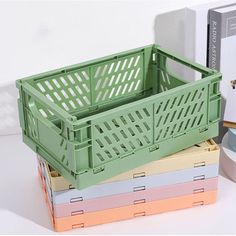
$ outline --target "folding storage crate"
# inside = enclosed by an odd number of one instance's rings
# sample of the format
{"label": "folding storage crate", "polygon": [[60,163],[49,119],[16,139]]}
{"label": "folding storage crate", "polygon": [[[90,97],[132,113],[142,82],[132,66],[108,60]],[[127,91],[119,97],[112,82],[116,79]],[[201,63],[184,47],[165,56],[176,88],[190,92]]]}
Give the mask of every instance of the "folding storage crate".
{"label": "folding storage crate", "polygon": [[[40,168],[39,174],[41,175],[44,183],[44,191],[47,196],[47,200],[52,215],[52,219],[55,229],[59,231],[66,230],[77,227],[84,227],[97,224],[110,222],[113,220],[119,220],[131,218],[137,216],[147,215],[199,205],[212,203],[216,200],[218,176],[219,148],[212,139],[160,160],[150,163],[115,177],[95,186],[82,190],[71,189],[67,181],[54,170],[44,161],[39,158]],[[117,194],[113,187],[106,196],[100,196],[105,192],[102,185],[123,183],[115,188],[122,190],[127,184],[127,182],[136,182],[137,178],[140,183],[134,184],[135,188],[129,190],[129,192]],[[148,186],[153,181],[152,176],[159,186]],[[153,169],[153,166],[157,166],[156,173]],[[87,196],[82,196],[87,190]],[[91,192],[94,187],[96,190]],[[114,216],[111,214],[119,214]]]}
{"label": "folding storage crate", "polygon": [[[220,103],[219,82],[221,78],[221,74],[215,71],[176,56],[156,45],[151,45],[89,62],[60,69],[16,81],[20,96],[18,100],[20,119],[24,142],[47,161],[56,170],[75,186],[79,189],[92,185],[129,170],[167,155],[171,154],[218,135],[218,123],[220,111]],[[187,83],[169,70],[169,61],[181,64],[201,73],[202,80]]]}

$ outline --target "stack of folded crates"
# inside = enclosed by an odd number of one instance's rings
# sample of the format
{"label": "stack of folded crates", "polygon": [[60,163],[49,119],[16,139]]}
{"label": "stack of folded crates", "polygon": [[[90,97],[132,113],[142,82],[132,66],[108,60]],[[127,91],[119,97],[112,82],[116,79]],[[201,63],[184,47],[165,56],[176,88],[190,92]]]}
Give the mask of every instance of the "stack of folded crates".
{"label": "stack of folded crates", "polygon": [[61,231],[101,224],[128,219],[136,217],[154,214],[213,203],[216,201],[217,193],[218,171],[219,149],[212,139],[157,161],[155,161],[122,174],[101,183],[82,190],[77,190],[57,172],[39,157],[39,174],[43,191],[45,195],[53,225],[56,231]]}
{"label": "stack of folded crates", "polygon": [[[38,171],[55,230],[61,231],[101,224],[212,203],[216,201],[218,172],[219,148],[211,138],[218,136],[218,125],[220,110],[219,82],[221,78],[220,73],[176,56],[156,45],[145,47],[114,55],[99,60],[73,66],[16,81],[21,95],[18,102],[24,142],[38,154]],[[188,83],[170,71],[171,65],[170,61],[181,64],[202,73],[202,80]]]}

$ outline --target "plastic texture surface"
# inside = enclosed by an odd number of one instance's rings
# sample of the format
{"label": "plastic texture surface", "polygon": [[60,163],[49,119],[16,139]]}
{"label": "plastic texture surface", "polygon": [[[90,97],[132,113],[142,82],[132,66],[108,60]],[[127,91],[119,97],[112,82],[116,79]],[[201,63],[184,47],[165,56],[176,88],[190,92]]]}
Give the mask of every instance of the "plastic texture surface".
{"label": "plastic texture surface", "polygon": [[128,193],[125,194],[113,195],[101,198],[97,198],[85,201],[80,201],[64,204],[56,204],[52,203],[53,207],[54,217],[66,217],[88,212],[99,211],[112,208],[116,208],[136,204],[141,204],[147,202],[177,197],[190,194],[204,192],[217,190],[218,177],[209,179],[196,181],[179,184],[164,186],[159,188],[155,188]]}
{"label": "plastic texture surface", "polygon": [[[55,169],[78,189],[87,187],[139,166],[186,148],[218,135],[218,124],[220,113],[220,101],[219,84],[221,77],[220,73],[179,57],[155,45],[151,45],[85,63],[63,68],[16,81],[20,97],[18,101],[20,122],[22,130],[24,142],[47,161]],[[170,61],[190,68],[201,73],[202,79],[188,84],[168,69]]]}
{"label": "plastic texture surface", "polygon": [[[172,155],[156,161],[149,163],[137,168],[114,177],[103,182],[106,183],[118,181],[140,177],[148,176],[149,175],[168,172],[172,172],[178,170],[192,168],[211,164],[215,164],[219,162],[219,155],[220,149],[212,139],[199,144],[198,144],[179,152]],[[52,167],[45,163],[46,175],[52,190],[57,191],[65,190],[73,188],[72,184],[64,178],[56,171]],[[39,156],[39,161],[41,160]]]}
{"label": "plastic texture surface", "polygon": [[236,152],[236,129],[230,128],[229,127],[228,134],[228,144],[231,150],[235,152]]}
{"label": "plastic texture surface", "polygon": [[45,184],[47,192],[52,202],[53,209],[55,217],[62,217],[74,215],[83,213],[88,212],[102,210],[109,208],[119,207],[135,203],[136,204],[151,201],[174,197],[196,193],[209,191],[218,189],[217,188],[218,177],[202,180],[195,180],[195,181],[178,184],[159,187],[159,188],[146,189],[146,187],[141,188],[137,188],[138,191],[131,192],[123,194],[113,195],[108,196],[99,198],[95,198],[87,200],[81,198],[77,198],[71,199],[70,203],[60,204],[55,204],[52,200],[50,184],[49,185],[45,175],[47,171],[42,164],[40,166],[40,171],[44,176],[45,180],[47,184]]}
{"label": "plastic texture surface", "polygon": [[46,183],[49,190],[54,203],[57,204],[69,203],[75,201],[92,199],[101,197],[132,192],[139,191],[146,189],[150,189],[170,185],[181,183],[189,182],[193,181],[206,179],[213,178],[218,176],[218,164],[212,164],[208,166],[182,170],[144,177],[138,178],[122,181],[110,183],[96,185],[80,190],[75,189],[56,192],[51,191],[51,190],[46,177]]}
{"label": "plastic texture surface", "polygon": [[63,231],[70,230],[74,228],[81,228],[100,224],[111,223],[111,222],[125,220],[143,216],[161,213],[187,208],[198,206],[202,206],[216,202],[217,198],[217,191],[201,192],[183,196],[172,198],[142,203],[138,204],[134,204],[122,207],[117,208],[113,208],[105,210],[86,213],[82,213],[78,215],[67,217],[62,217],[60,218],[54,217],[52,205],[43,182],[43,178],[41,178],[41,182],[45,197],[49,210],[50,217],[54,228],[57,232]]}

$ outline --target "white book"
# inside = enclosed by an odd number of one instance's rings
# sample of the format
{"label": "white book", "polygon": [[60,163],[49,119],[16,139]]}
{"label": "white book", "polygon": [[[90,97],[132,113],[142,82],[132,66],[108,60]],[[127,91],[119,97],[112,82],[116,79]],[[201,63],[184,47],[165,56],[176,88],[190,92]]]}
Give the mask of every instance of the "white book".
{"label": "white book", "polygon": [[209,67],[218,70],[222,73],[223,77],[220,86],[221,93],[224,99],[227,99],[227,94],[229,90],[230,85],[230,81],[236,79],[236,2],[235,4],[224,7],[212,9],[209,12],[209,52],[208,63]]}

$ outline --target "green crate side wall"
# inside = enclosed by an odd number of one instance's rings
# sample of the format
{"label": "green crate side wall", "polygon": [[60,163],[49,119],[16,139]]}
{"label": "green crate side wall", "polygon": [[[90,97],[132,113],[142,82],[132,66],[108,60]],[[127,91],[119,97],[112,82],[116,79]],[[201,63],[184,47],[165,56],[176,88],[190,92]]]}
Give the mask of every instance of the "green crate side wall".
{"label": "green crate side wall", "polygon": [[[201,127],[204,129],[209,123],[208,110],[207,111],[209,98],[208,100],[209,93],[208,88],[213,86],[206,83],[196,86],[190,86],[177,94],[166,96],[150,106],[150,103],[145,104],[141,104],[135,108],[124,112],[119,111],[111,116],[100,119],[96,119],[93,123],[92,129],[93,139],[92,137],[93,168],[115,159],[129,155],[137,151],[172,137],[184,134],[189,131]],[[166,65],[166,59],[160,56],[159,73],[159,84],[164,86],[164,91],[184,84],[182,81],[177,79],[172,75],[167,72]],[[149,113],[151,119],[144,120],[148,117],[143,114],[145,114],[144,109]],[[168,87],[168,76],[174,85]],[[150,130],[150,124],[154,124],[154,128]],[[218,110],[218,104],[215,104],[214,109]],[[220,93],[216,89],[214,95]],[[101,167],[100,172],[104,169]]]}
{"label": "green crate side wall", "polygon": [[[18,100],[18,104],[20,113],[20,117],[21,126],[23,133],[24,140],[28,137],[31,141],[27,141],[29,146],[37,153],[40,145],[44,149],[58,161],[59,163],[64,164],[68,171],[75,163],[75,160],[73,160],[74,151],[75,147],[72,143],[67,140],[71,140],[71,132],[66,121],[61,121],[61,130],[57,128],[49,122],[44,122],[48,120],[40,116],[36,115],[31,111],[34,111],[38,108],[34,106],[35,100],[33,103],[30,95],[26,92],[24,90],[23,86],[20,86],[20,97]],[[70,160],[65,157],[71,155]]]}
{"label": "green crate side wall", "polygon": [[[124,156],[129,155],[143,148],[153,145],[154,141],[153,138],[154,134],[152,125],[153,121],[153,106],[146,105],[146,106],[142,108],[140,107],[132,112],[127,113],[126,111],[122,112],[123,114],[120,119],[115,119],[120,115],[119,111],[116,116],[111,115],[102,122],[94,124],[91,127],[89,124],[89,130],[88,132],[80,130],[80,136],[85,132],[85,137],[80,137],[80,140],[86,140],[89,135],[90,140],[86,151],[86,147],[83,147],[79,156],[83,156],[83,152],[89,152],[92,159],[90,159],[90,166],[95,168],[105,163]],[[152,78],[150,79],[149,88],[152,88],[154,94],[158,92],[162,92],[164,91],[159,91],[157,75],[157,63],[156,54],[153,52],[153,57],[148,60],[153,62],[149,64],[147,71],[148,74],[147,79]],[[172,81],[171,86],[169,85],[168,89],[182,85],[185,82],[178,80],[172,76]],[[79,162],[77,162],[77,169],[79,169]],[[119,130],[116,132],[112,132],[117,129]],[[97,170],[101,171],[103,167]],[[133,124],[134,120],[136,124]]]}
{"label": "green crate side wall", "polygon": [[[119,111],[115,113],[111,116],[93,120],[92,128],[94,137],[92,138],[93,142],[93,167],[97,167],[109,161],[135,153],[140,149],[144,149],[148,147],[158,149],[158,144],[168,139],[172,139],[176,136],[183,135],[192,130],[200,128],[203,129],[209,124],[207,111],[208,101],[208,96],[207,85],[202,85],[189,87],[175,95],[171,94],[160,98],[156,101],[146,103],[138,105],[129,110]],[[192,100],[196,95],[201,98],[198,101]],[[152,123],[155,127],[151,127]],[[189,140],[190,144],[193,141]],[[170,101],[177,101],[174,103]]]}
{"label": "green crate side wall", "polygon": [[[48,126],[37,117],[35,117],[27,106],[23,109],[25,110],[25,121],[27,124],[25,131],[26,135],[39,144],[44,148],[60,162],[67,167],[71,169],[76,172],[84,171],[84,170],[92,167],[91,163],[92,157],[92,153],[90,149],[91,145],[91,139],[90,137],[91,129],[87,128],[83,128],[77,132],[66,127],[66,122],[61,122],[61,132],[59,133],[52,129],[52,126],[48,122]],[[152,68],[149,64],[151,55],[151,48],[143,49],[142,56],[144,56],[139,61],[143,62],[143,76],[148,73],[148,77],[152,75]],[[24,93],[23,93],[25,104],[28,104],[33,107],[32,104],[31,97]],[[151,83],[153,79],[149,79],[144,85],[146,90],[152,87]],[[72,142],[68,141],[69,137],[69,132],[72,137],[72,141],[76,140],[79,142]],[[49,116],[46,118],[50,118],[50,111],[45,110],[44,108],[44,112]],[[34,101],[38,108],[42,109],[41,105]],[[50,88],[44,88],[45,92],[49,92]],[[67,159],[67,155],[71,157],[70,159]],[[55,78],[50,78],[51,81]],[[75,170],[75,165],[77,167]]]}

